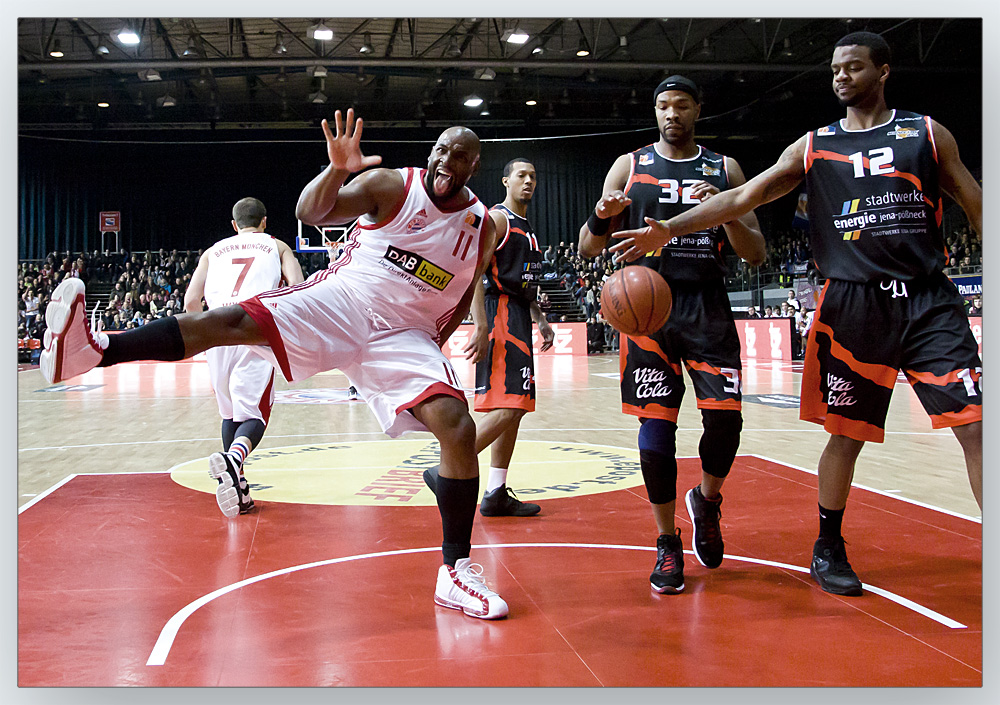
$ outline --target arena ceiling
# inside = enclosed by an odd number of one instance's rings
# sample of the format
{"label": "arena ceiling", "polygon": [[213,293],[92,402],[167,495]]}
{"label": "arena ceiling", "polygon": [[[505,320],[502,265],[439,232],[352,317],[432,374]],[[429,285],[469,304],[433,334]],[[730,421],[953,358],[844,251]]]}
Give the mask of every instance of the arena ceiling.
{"label": "arena ceiling", "polygon": [[[827,68],[833,43],[846,32],[863,29],[882,33],[893,47],[895,78],[952,87],[968,81],[981,85],[982,25],[979,19],[898,18],[894,19],[754,18],[668,19],[663,18],[78,18],[22,18],[18,19],[19,130],[281,128],[310,127],[339,108],[354,106],[372,128],[408,128],[439,124],[581,132],[650,121],[651,89],[668,74],[683,73],[703,85],[707,130],[739,130],[747,139],[767,131],[777,108],[829,115],[833,106]],[[118,37],[123,28],[133,31],[139,43],[129,45]],[[516,30],[528,36],[523,45],[507,41]],[[332,30],[332,39],[314,39],[316,28]],[[484,99],[478,108],[464,105],[471,95]]]}

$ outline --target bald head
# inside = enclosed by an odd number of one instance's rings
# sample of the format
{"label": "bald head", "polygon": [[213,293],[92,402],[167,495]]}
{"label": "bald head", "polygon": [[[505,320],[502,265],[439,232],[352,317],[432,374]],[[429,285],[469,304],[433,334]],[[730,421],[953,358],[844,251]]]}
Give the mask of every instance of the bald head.
{"label": "bald head", "polygon": [[478,171],[480,164],[480,139],[472,130],[458,125],[447,129],[440,135],[429,156],[427,176],[428,184],[435,198],[442,202],[458,197],[461,191],[472,176]]}

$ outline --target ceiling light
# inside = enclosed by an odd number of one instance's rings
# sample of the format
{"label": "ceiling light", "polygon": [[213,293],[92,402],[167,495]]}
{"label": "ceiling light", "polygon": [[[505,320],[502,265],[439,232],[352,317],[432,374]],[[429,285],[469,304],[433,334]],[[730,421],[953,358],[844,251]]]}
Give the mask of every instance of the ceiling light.
{"label": "ceiling light", "polygon": [[371,41],[371,34],[366,32],[364,36],[364,41],[363,45],[359,48],[359,53],[364,54],[369,54],[374,52],[374,48]]}
{"label": "ceiling light", "polygon": [[525,105],[528,106],[533,106],[537,105],[537,100],[530,98],[525,101]]}
{"label": "ceiling light", "polygon": [[514,44],[523,44],[527,42],[530,37],[527,33],[520,29],[514,28],[504,32],[501,38],[504,41]]}
{"label": "ceiling light", "polygon": [[788,58],[794,57],[795,53],[791,46],[790,38],[785,37],[783,44],[783,49],[781,52],[781,56]]}
{"label": "ceiling light", "polygon": [[49,51],[49,55],[54,58],[63,58],[64,54],[60,46],[60,39],[55,39],[52,46],[51,50]]}
{"label": "ceiling light", "polygon": [[537,46],[530,52],[534,55],[540,54],[544,53],[544,50],[542,46]]}
{"label": "ceiling light", "polygon": [[713,53],[712,48],[710,42],[708,38],[704,38],[703,40],[701,49],[697,52],[697,56],[704,58],[711,58]]}
{"label": "ceiling light", "polygon": [[590,55],[590,50],[589,46],[585,37],[581,36],[576,53],[576,56],[581,57],[585,57]]}
{"label": "ceiling light", "polygon": [[571,102],[568,90],[564,88],[559,102],[563,105],[569,105]]}
{"label": "ceiling light", "polygon": [[188,42],[186,47],[182,53],[182,57],[197,57],[199,54],[194,36],[189,36]]}
{"label": "ceiling light", "polygon": [[276,81],[283,84],[286,80],[286,72],[284,67],[280,67]]}
{"label": "ceiling light", "polygon": [[490,115],[490,111],[487,103],[484,102],[480,111],[480,116],[488,116]]}
{"label": "ceiling light", "polygon": [[307,30],[307,35],[308,37],[318,41],[329,41],[333,39],[333,31],[321,22],[311,26]]}
{"label": "ceiling light", "polygon": [[320,65],[315,65],[307,68],[307,73],[311,76],[317,78],[322,78],[327,76],[327,70],[324,66]]}
{"label": "ceiling light", "polygon": [[554,107],[552,103],[548,103],[547,108],[546,117],[550,118],[554,118],[555,116],[555,111]]}
{"label": "ceiling light", "polygon": [[484,102],[482,98],[474,94],[467,97],[464,102],[464,106],[473,108],[480,107]]}
{"label": "ceiling light", "polygon": [[138,71],[137,75],[141,80],[150,82],[155,81],[160,81],[161,77],[160,73],[155,69],[146,69]]}
{"label": "ceiling light", "polygon": [[488,67],[486,68],[476,70],[474,75],[476,79],[483,80],[493,80],[496,76],[496,71]]}
{"label": "ceiling light", "polygon": [[136,45],[140,43],[140,37],[132,30],[128,28],[124,28],[117,33],[117,38],[120,43],[127,45]]}
{"label": "ceiling light", "polygon": [[446,55],[452,58],[457,58],[462,55],[462,51],[459,45],[456,37],[452,36],[448,47],[446,51]]}
{"label": "ceiling light", "polygon": [[275,45],[272,50],[273,54],[279,55],[287,53],[288,49],[283,40],[283,34],[280,30],[275,33]]}
{"label": "ceiling light", "polygon": [[100,108],[108,108],[110,107],[110,103],[106,101],[101,101],[96,104]]}
{"label": "ceiling light", "polygon": [[630,97],[628,98],[627,103],[628,105],[633,106],[638,104],[637,94],[635,89],[633,88],[631,91]]}
{"label": "ceiling light", "polygon": [[623,51],[627,50],[628,43],[628,39],[626,35],[621,35],[619,38],[619,49]]}
{"label": "ceiling light", "polygon": [[328,97],[320,90],[316,91],[308,95],[308,100],[315,104],[326,104]]}
{"label": "ceiling light", "polygon": [[156,102],[159,107],[173,107],[177,105],[177,100],[168,93],[163,96],[158,98],[157,98]]}
{"label": "ceiling light", "polygon": [[95,56],[101,57],[109,55],[110,51],[106,44],[105,44],[102,36],[99,41],[98,45],[94,51]]}
{"label": "ceiling light", "polygon": [[593,83],[597,82],[597,78],[594,69],[590,69],[586,76],[586,82]]}

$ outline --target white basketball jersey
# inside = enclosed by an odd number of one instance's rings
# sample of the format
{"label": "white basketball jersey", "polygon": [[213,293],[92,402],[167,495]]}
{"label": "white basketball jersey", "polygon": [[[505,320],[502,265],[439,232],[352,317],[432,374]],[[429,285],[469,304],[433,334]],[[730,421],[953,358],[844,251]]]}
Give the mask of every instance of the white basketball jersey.
{"label": "white basketball jersey", "polygon": [[421,328],[436,337],[446,324],[473,280],[482,252],[487,208],[475,197],[461,209],[445,212],[436,207],[425,190],[423,169],[405,168],[397,170],[405,180],[405,198],[395,214],[378,226],[367,216],[362,216],[351,230],[342,254],[330,267],[330,271],[350,284],[352,292],[389,328]]}
{"label": "white basketball jersey", "polygon": [[237,234],[218,242],[204,255],[209,261],[204,297],[210,309],[216,308],[236,303],[277,287],[281,278],[281,263],[277,240],[265,233],[254,232]]}

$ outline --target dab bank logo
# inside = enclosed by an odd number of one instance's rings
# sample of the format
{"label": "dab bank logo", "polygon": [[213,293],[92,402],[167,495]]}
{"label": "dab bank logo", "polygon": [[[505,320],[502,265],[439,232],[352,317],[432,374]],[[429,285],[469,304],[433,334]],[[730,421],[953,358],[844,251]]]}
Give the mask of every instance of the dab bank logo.
{"label": "dab bank logo", "polygon": [[[393,440],[305,445],[258,450],[249,456],[244,466],[254,500],[258,502],[289,502],[332,505],[403,506],[436,506],[436,499],[423,482],[423,472],[439,464],[439,446],[433,439],[418,440]],[[558,443],[520,439],[517,445],[516,464],[511,468],[509,483],[519,498],[542,501],[607,492],[642,485],[642,479],[637,451],[633,449],[577,443]],[[208,458],[199,458],[173,467],[170,471],[173,481],[194,490],[214,494],[218,483],[207,474]],[[480,455],[480,497],[489,471],[489,453]]]}

